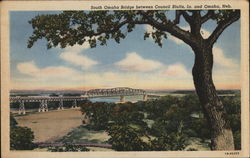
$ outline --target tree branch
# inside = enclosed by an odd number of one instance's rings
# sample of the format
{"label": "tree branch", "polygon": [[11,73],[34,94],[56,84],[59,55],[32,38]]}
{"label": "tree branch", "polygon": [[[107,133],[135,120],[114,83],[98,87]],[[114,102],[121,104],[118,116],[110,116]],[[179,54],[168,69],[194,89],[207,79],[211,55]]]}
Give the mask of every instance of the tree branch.
{"label": "tree branch", "polygon": [[182,14],[185,20],[190,24],[192,20],[191,18],[186,11],[182,11]]}
{"label": "tree branch", "polygon": [[214,10],[210,10],[207,12],[208,13],[204,15],[201,19],[201,23],[204,23],[208,20],[215,15],[214,12]]}
{"label": "tree branch", "polygon": [[180,10],[176,10],[175,16],[175,20],[173,22],[174,25],[179,24],[180,20],[180,16],[183,15],[184,19],[190,24],[192,19],[191,18],[187,13],[186,11]]}
{"label": "tree branch", "polygon": [[189,45],[191,45],[196,44],[196,40],[189,31],[186,31],[177,26],[172,22],[168,20],[169,21],[167,21],[163,24],[156,21],[151,17],[146,14],[146,12],[144,12],[142,13],[144,17],[148,20],[148,24],[149,24],[154,27],[160,30],[168,32],[172,35],[182,40]]}
{"label": "tree branch", "polygon": [[216,42],[218,38],[225,29],[234,22],[238,20],[240,17],[240,11],[238,10],[232,13],[231,14],[227,19],[220,22],[219,23],[218,25],[208,39],[210,45],[212,45]]}

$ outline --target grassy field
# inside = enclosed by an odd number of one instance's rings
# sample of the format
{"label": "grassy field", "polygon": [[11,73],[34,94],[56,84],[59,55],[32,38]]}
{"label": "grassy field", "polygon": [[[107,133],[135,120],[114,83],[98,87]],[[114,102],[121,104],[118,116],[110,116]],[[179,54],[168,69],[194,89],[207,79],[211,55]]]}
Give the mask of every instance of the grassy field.
{"label": "grassy field", "polygon": [[84,125],[81,125],[70,132],[66,135],[54,141],[56,142],[69,143],[67,142],[74,143],[93,143],[102,144],[106,144],[108,139],[110,138],[107,133],[108,132],[102,131],[104,130],[96,131],[87,129]]}

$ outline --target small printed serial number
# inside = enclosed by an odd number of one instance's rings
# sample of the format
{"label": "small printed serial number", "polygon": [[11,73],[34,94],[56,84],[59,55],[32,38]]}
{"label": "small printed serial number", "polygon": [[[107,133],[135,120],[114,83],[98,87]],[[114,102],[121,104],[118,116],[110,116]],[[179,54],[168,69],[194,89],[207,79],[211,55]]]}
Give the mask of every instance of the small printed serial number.
{"label": "small printed serial number", "polygon": [[237,152],[225,152],[225,155],[239,155],[241,153]]}

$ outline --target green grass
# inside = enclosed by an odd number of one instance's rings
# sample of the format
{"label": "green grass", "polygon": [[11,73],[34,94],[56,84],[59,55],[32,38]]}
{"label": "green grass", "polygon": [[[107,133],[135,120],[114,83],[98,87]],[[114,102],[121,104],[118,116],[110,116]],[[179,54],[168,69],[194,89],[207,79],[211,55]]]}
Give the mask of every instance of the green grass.
{"label": "green grass", "polygon": [[56,141],[56,142],[69,143],[91,143],[106,144],[108,139],[110,138],[107,133],[103,130],[97,131],[87,129],[85,126],[82,125],[74,129],[69,133],[65,136],[57,140]]}

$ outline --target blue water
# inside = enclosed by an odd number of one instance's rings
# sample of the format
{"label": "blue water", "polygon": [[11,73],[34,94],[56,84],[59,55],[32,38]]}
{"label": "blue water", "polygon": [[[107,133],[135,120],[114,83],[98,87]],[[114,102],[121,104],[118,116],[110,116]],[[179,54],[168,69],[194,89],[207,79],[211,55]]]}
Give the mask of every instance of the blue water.
{"label": "blue water", "polygon": [[[113,97],[111,98],[90,98],[89,100],[92,102],[110,102],[108,103],[115,102],[119,102],[120,100],[120,99],[118,96],[117,98]],[[130,102],[135,101],[141,101],[142,99],[142,97],[138,98],[140,97],[137,98],[133,97],[134,98],[128,97],[126,98],[125,96],[125,102],[132,101]]]}

